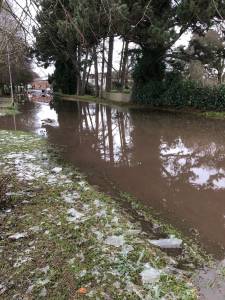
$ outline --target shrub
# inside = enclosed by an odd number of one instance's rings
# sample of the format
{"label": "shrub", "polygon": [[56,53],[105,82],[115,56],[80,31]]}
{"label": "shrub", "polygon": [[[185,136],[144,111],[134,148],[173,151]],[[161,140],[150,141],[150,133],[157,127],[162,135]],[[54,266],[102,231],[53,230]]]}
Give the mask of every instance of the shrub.
{"label": "shrub", "polygon": [[185,107],[191,107],[204,110],[211,110],[220,111],[225,110],[225,85],[211,86],[203,86],[197,82],[186,80],[166,80],[162,82],[150,82],[140,89],[134,90],[133,97],[138,103],[148,104],[152,106]]}

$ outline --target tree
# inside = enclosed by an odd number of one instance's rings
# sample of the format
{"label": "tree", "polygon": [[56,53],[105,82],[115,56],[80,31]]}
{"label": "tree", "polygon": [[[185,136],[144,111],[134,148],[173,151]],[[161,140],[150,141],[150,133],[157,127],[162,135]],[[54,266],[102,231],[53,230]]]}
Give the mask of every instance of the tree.
{"label": "tree", "polygon": [[0,85],[11,85],[11,92],[13,103],[13,86],[22,84],[24,85],[32,81],[34,76],[34,72],[32,71],[29,47],[26,41],[20,22],[14,18],[10,12],[12,9],[8,4],[4,3],[2,10],[0,14]]}
{"label": "tree", "polygon": [[125,41],[124,47],[124,51],[123,55],[121,71],[121,89],[123,90],[125,87],[126,81],[126,77],[128,70],[128,62],[129,46],[129,41]]}
{"label": "tree", "polygon": [[[190,43],[189,47],[192,52],[193,57],[201,62],[209,74],[213,76],[217,75],[218,83],[221,84],[222,82],[224,73],[225,63],[225,53],[224,40],[217,31],[213,30],[209,30],[204,36],[194,35]],[[216,70],[216,75],[215,73]]]}
{"label": "tree", "polygon": [[107,65],[107,80],[106,87],[109,92],[111,89],[111,83],[113,48],[113,37],[118,36],[139,46],[140,50],[134,74],[134,96],[137,96],[136,91],[143,90],[149,81],[156,82],[160,82],[164,80],[166,75],[167,63],[166,63],[168,56],[175,55],[173,46],[178,39],[188,30],[200,34],[204,33],[215,24],[220,22],[221,17],[224,13],[225,9],[225,3],[221,0],[179,0],[175,1],[171,0],[139,0],[135,1],[127,0],[114,0],[110,1],[106,0],[97,1],[93,0],[88,1],[84,0],[60,0],[56,2],[52,0],[42,0],[40,3],[41,10],[39,11],[37,19],[40,27],[36,29],[36,48],[40,60],[46,62],[55,62],[59,59],[65,63],[71,63],[77,78],[76,81],[79,82],[82,74],[82,59],[85,59],[86,49],[93,49],[101,44],[103,39],[109,38],[109,49]]}
{"label": "tree", "polygon": [[[219,22],[220,17],[218,13],[218,10],[224,13],[224,1],[208,1],[204,0],[196,1],[192,0],[168,1],[166,0],[160,1],[152,1],[122,1],[125,5],[125,16],[129,17],[129,28],[124,27],[124,35],[130,40],[140,45],[142,53],[139,58],[137,66],[134,75],[135,84],[134,87],[136,91],[143,88],[149,81],[158,82],[164,80],[166,73],[166,60],[169,55],[174,54],[172,47],[182,34],[188,30],[199,33],[204,32],[216,22]],[[133,93],[135,98],[137,93]]]}
{"label": "tree", "polygon": [[109,40],[108,57],[107,68],[106,85],[106,92],[110,92],[112,88],[112,75],[113,59],[114,42],[114,36],[112,35],[109,36]]}

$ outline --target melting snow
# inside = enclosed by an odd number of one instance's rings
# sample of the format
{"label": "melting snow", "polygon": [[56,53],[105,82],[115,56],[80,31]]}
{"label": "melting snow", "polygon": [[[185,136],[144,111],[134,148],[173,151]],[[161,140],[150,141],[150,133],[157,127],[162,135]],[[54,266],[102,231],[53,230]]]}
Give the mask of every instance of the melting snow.
{"label": "melting snow", "polygon": [[5,285],[0,283],[0,295],[4,294],[7,289]]}
{"label": "melting snow", "polygon": [[134,250],[133,246],[129,245],[124,245],[122,249],[123,256],[124,254],[125,256],[130,253],[130,252]]}
{"label": "melting snow", "polygon": [[103,209],[98,212],[96,214],[97,217],[106,217],[107,215],[107,214],[106,210]]}
{"label": "melting snow", "polygon": [[99,231],[95,231],[94,229],[93,233],[96,234],[98,240],[102,240],[102,239],[104,235]]}
{"label": "melting snow", "polygon": [[25,263],[32,260],[30,257],[19,257],[14,264],[13,267],[17,268],[18,267],[19,267]]}
{"label": "melting snow", "polygon": [[40,269],[40,271],[46,274],[47,274],[50,269],[51,268],[47,265],[46,267]]}
{"label": "melting snow", "polygon": [[34,226],[28,229],[36,233],[42,230],[41,229],[39,226]]}
{"label": "melting snow", "polygon": [[105,240],[105,244],[110,245],[115,247],[119,247],[124,245],[125,241],[123,236],[122,235],[120,236],[110,236]]}
{"label": "melting snow", "polygon": [[80,198],[80,194],[78,192],[74,191],[69,193],[64,194],[66,193],[61,193],[61,195],[63,199],[65,202],[70,204],[76,202],[74,201]]}
{"label": "melting snow", "polygon": [[56,167],[52,169],[52,172],[58,174],[56,173],[60,173],[62,170],[62,168],[61,167]]}
{"label": "melting snow", "polygon": [[148,241],[153,245],[158,246],[158,247],[166,249],[173,249],[180,248],[182,244],[182,240],[181,239],[177,239],[177,238],[172,237],[167,239],[152,240]]}
{"label": "melting snow", "polygon": [[51,281],[47,278],[45,279],[41,280],[43,279],[38,279],[37,284],[38,285],[43,286],[49,283]]}
{"label": "melting snow", "polygon": [[41,291],[39,295],[41,297],[46,297],[47,295],[47,289],[44,287]]}
{"label": "melting snow", "polygon": [[139,274],[141,275],[143,284],[145,284],[154,283],[154,282],[159,280],[161,273],[161,271],[152,267],[147,263],[146,265],[145,263],[144,270]]}
{"label": "melting snow", "polygon": [[67,212],[70,217],[69,216],[68,221],[73,222],[82,218],[84,215],[73,208],[70,209],[69,208]]}
{"label": "melting snow", "polygon": [[9,239],[14,240],[16,240],[27,237],[27,233],[26,232],[24,233],[17,233],[13,235],[9,236]]}

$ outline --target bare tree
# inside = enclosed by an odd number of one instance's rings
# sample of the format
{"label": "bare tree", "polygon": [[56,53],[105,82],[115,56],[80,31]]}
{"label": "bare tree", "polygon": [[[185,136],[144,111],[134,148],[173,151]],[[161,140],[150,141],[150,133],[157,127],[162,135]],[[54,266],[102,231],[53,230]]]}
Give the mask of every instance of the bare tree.
{"label": "bare tree", "polygon": [[109,42],[108,59],[107,69],[106,84],[106,91],[109,92],[111,91],[112,87],[112,74],[113,62],[113,58],[114,42],[114,36],[112,35],[111,34],[109,38]]}

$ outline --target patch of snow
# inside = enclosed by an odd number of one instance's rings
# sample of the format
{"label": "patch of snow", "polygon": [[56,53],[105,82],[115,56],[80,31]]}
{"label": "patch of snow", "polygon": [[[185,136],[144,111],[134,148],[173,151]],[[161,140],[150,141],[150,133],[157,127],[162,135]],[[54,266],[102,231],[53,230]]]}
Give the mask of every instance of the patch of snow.
{"label": "patch of snow", "polygon": [[98,212],[96,214],[97,217],[106,217],[107,215],[107,214],[106,210],[103,209]]}
{"label": "patch of snow", "polygon": [[116,289],[120,289],[121,286],[119,281],[117,281],[113,283],[113,285]]}
{"label": "patch of snow", "polygon": [[79,274],[80,277],[82,277],[86,275],[87,273],[87,271],[86,270],[82,270]]}
{"label": "patch of snow", "polygon": [[129,245],[124,245],[122,249],[122,254],[126,256],[127,255],[132,251],[134,250],[133,246]]}
{"label": "patch of snow", "polygon": [[13,235],[9,236],[9,239],[14,240],[19,240],[19,239],[27,237],[28,234],[25,232],[23,233],[16,233]]}
{"label": "patch of snow", "polygon": [[73,192],[65,194],[66,193],[61,193],[61,195],[62,197],[65,202],[71,204],[71,203],[75,203],[75,199],[76,200],[80,198],[80,194],[78,192],[74,191]]}
{"label": "patch of snow", "polygon": [[43,279],[38,279],[37,281],[37,285],[43,286],[48,284],[50,281],[48,278],[44,278],[46,279],[41,280]]}
{"label": "patch of snow", "polygon": [[51,268],[47,265],[46,267],[40,269],[40,271],[44,273],[45,274],[47,274],[50,269]]}
{"label": "patch of snow", "polygon": [[34,285],[31,285],[31,287],[30,285],[26,291],[26,294],[31,294],[35,286]]}
{"label": "patch of snow", "polygon": [[56,167],[51,170],[53,172],[51,173],[56,173],[57,174],[61,172],[62,170],[62,168],[60,167]]}
{"label": "patch of snow", "polygon": [[172,238],[165,239],[153,240],[149,240],[150,244],[157,246],[164,249],[176,249],[181,247],[183,241],[180,239],[174,238],[176,237],[170,237]]}
{"label": "patch of snow", "polygon": [[145,263],[144,269],[140,274],[142,279],[142,283],[145,284],[153,283],[159,280],[161,273],[161,271],[152,267],[147,263],[146,265]]}
{"label": "patch of snow", "polygon": [[57,179],[53,176],[49,176],[47,182],[49,184],[57,183]]}
{"label": "patch of snow", "polygon": [[47,289],[44,287],[41,291],[39,295],[41,297],[46,297],[47,295]]}
{"label": "patch of snow", "polygon": [[98,240],[102,240],[104,235],[99,231],[93,231],[93,232],[97,237]]}
{"label": "patch of snow", "polygon": [[19,257],[14,264],[13,267],[17,268],[18,267],[19,267],[27,262],[32,260],[32,258],[30,257]]}
{"label": "patch of snow", "polygon": [[116,215],[112,220],[111,222],[114,223],[118,224],[119,219]]}
{"label": "patch of snow", "polygon": [[7,289],[7,287],[2,283],[0,283],[0,295],[4,294]]}
{"label": "patch of snow", "polygon": [[97,208],[101,206],[102,204],[99,199],[95,199],[97,200],[94,200],[94,204]]}
{"label": "patch of snow", "polygon": [[34,226],[30,228],[29,229],[29,230],[35,232],[36,233],[42,230],[41,229],[39,226]]}
{"label": "patch of snow", "polygon": [[124,245],[125,241],[123,236],[122,235],[118,236],[114,236],[116,235],[112,236],[107,237],[107,238],[104,243],[108,245],[116,247],[120,247]]}
{"label": "patch of snow", "polygon": [[84,181],[80,181],[78,184],[82,187],[84,187],[86,184],[86,182]]}
{"label": "patch of snow", "polygon": [[70,259],[68,262],[70,265],[73,265],[75,261],[75,258]]}
{"label": "patch of snow", "polygon": [[82,218],[84,215],[73,208],[69,209],[68,208],[67,214],[68,212],[68,215],[72,217],[74,220]]}
{"label": "patch of snow", "polygon": [[132,236],[135,235],[140,235],[141,234],[141,230],[135,229],[129,229],[128,231],[127,229],[127,234],[132,235]]}

